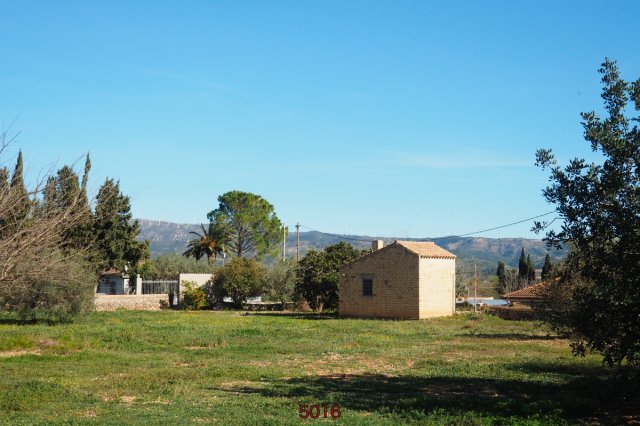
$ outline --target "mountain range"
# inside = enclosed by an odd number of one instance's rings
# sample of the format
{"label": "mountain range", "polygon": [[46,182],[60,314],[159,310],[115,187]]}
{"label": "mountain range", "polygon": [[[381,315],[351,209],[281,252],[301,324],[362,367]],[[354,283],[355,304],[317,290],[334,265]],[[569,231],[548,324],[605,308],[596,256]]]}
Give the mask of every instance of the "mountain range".
{"label": "mountain range", "polygon": [[[464,268],[476,264],[480,273],[494,273],[498,262],[502,260],[510,267],[517,267],[521,250],[523,246],[527,254],[530,254],[537,268],[542,266],[545,256],[548,252],[553,260],[558,261],[566,256],[567,250],[548,249],[542,240],[517,238],[452,237],[434,240],[437,244],[456,255]],[[150,240],[150,248],[152,257],[172,253],[180,253],[185,252],[188,241],[194,236],[189,233],[195,231],[201,231],[200,224],[183,224],[143,219],[138,219],[140,226],[139,240]],[[358,248],[371,248],[370,240],[381,239],[388,244],[399,238],[327,234],[315,231],[300,232],[300,244],[299,251],[301,256],[311,249],[320,250],[327,246],[343,241],[347,242]],[[291,232],[286,239],[286,253],[288,257],[296,257],[296,232]],[[403,240],[419,240],[430,241],[429,238],[401,238]]]}

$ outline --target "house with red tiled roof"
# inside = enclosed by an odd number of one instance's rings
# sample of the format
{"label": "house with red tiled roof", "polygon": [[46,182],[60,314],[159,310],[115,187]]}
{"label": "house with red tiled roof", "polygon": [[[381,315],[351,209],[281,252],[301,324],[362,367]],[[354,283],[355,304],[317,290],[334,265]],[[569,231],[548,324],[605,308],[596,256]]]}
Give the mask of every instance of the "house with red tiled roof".
{"label": "house with red tiled roof", "polygon": [[514,303],[519,303],[531,306],[534,306],[543,303],[548,299],[550,286],[552,281],[547,281],[536,284],[514,291],[502,295],[502,298]]}
{"label": "house with red tiled roof", "polygon": [[455,262],[456,256],[432,242],[398,241],[386,246],[379,240],[374,242],[372,252],[340,267],[339,304],[339,315],[344,316],[400,318],[417,319],[453,315],[455,311]]}

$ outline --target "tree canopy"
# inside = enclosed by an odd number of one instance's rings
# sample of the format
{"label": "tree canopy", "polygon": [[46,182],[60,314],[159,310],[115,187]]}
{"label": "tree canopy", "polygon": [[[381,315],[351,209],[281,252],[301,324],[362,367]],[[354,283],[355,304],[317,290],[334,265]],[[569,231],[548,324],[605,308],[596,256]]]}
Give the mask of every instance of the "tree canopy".
{"label": "tree canopy", "polygon": [[[536,152],[537,165],[550,171],[550,185],[542,191],[546,200],[554,204],[562,223],[561,229],[548,231],[545,241],[556,247],[569,243],[572,249],[566,261],[565,275],[560,285],[574,283],[567,303],[572,305],[564,318],[564,325],[577,332],[578,340],[573,346],[576,353],[592,350],[602,353],[605,362],[610,365],[623,363],[640,364],[640,257],[640,131],[637,124],[640,119],[640,79],[630,83],[622,79],[616,62],[606,58],[599,71],[602,75],[602,95],[606,117],[601,117],[594,111],[581,114],[585,139],[602,160],[597,163],[575,157],[566,167],[561,168],[550,149],[541,149]],[[536,229],[543,230],[546,223],[536,223]]]}
{"label": "tree canopy", "polygon": [[[45,176],[42,181],[27,189],[24,184],[22,152],[19,152],[13,174],[9,177],[7,168],[0,169],[0,310],[17,312],[23,320],[44,316],[53,319],[67,319],[92,307],[95,290],[95,276],[90,272],[86,260],[77,251],[70,249],[70,235],[82,220],[82,216],[76,207],[67,203],[52,203],[48,208],[39,196],[45,189],[46,184],[56,177]],[[11,139],[7,139],[6,132],[0,132],[0,154],[10,145]],[[5,159],[0,155],[0,164]]]}
{"label": "tree canopy", "polygon": [[123,270],[127,265],[135,269],[140,262],[149,258],[149,249],[148,242],[141,242],[136,239],[139,233],[139,224],[137,220],[132,221],[129,197],[124,195],[120,192],[119,183],[111,179],[107,179],[101,187],[96,198],[95,219],[95,262],[99,269],[114,267]]}
{"label": "tree canopy", "polygon": [[282,240],[282,223],[275,213],[273,205],[259,195],[238,191],[230,191],[218,197],[219,207],[208,213],[207,217],[217,230],[228,237],[228,249],[231,254],[240,257],[252,257],[260,259],[267,255],[276,255],[279,250],[279,245]]}
{"label": "tree canopy", "polygon": [[297,272],[296,292],[298,296],[307,301],[311,308],[319,310],[328,309],[337,309],[338,303],[339,267],[365,254],[369,250],[360,250],[344,242],[326,247],[322,251],[310,250],[299,262]]}
{"label": "tree canopy", "polygon": [[207,257],[208,262],[211,262],[212,256],[215,260],[219,256],[225,256],[226,252],[225,244],[228,243],[229,237],[222,227],[214,223],[210,223],[206,229],[204,225],[201,225],[202,233],[193,231],[189,232],[196,237],[188,242],[187,250],[182,254],[186,257],[193,257],[197,260],[200,260],[203,256]]}

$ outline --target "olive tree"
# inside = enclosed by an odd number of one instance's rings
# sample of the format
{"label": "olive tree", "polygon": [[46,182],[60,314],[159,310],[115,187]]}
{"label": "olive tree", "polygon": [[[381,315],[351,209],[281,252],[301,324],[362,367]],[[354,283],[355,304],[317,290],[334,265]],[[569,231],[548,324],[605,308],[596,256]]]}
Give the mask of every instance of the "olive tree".
{"label": "olive tree", "polygon": [[[546,200],[554,204],[562,225],[559,231],[550,230],[546,237],[547,244],[558,247],[568,243],[572,249],[566,261],[564,276],[558,285],[570,286],[570,291],[565,291],[566,305],[571,307],[563,317],[562,325],[576,333],[577,340],[573,345],[574,353],[582,354],[589,350],[600,352],[607,364],[640,364],[640,130],[637,123],[640,119],[640,79],[630,83],[622,79],[616,62],[606,58],[599,71],[602,75],[602,95],[605,113],[604,118],[594,111],[581,114],[585,138],[593,151],[599,154],[600,162],[589,162],[581,158],[574,158],[562,169],[550,149],[538,149],[536,165],[550,171],[550,185],[542,191]],[[546,223],[536,223],[536,230],[543,230]]]}

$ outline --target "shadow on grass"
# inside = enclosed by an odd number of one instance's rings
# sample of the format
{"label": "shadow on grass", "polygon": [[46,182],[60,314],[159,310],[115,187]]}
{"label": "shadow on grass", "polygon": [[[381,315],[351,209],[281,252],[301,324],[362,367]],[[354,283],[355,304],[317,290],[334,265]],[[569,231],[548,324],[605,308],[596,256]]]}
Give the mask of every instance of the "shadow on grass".
{"label": "shadow on grass", "polygon": [[311,312],[307,313],[303,312],[270,312],[250,311],[245,313],[245,315],[250,316],[263,316],[270,317],[289,318],[294,319],[317,320],[330,320],[341,319],[336,313],[321,313]]}
{"label": "shadow on grass", "polygon": [[6,316],[0,316],[0,325],[19,325],[23,326],[30,325],[49,325],[51,326],[61,324],[67,324],[73,322],[69,320],[62,320],[47,318],[36,318],[22,319],[18,317],[10,316]]}
{"label": "shadow on grass", "polygon": [[238,394],[251,394],[274,398],[293,398],[301,403],[318,404],[325,403],[338,404],[344,412],[348,410],[366,412],[391,413],[401,418],[424,419],[431,414],[438,416],[467,416],[500,419],[527,419],[536,418],[554,423],[559,422],[585,420],[602,424],[619,424],[640,419],[640,399],[637,385],[605,368],[576,368],[546,364],[527,363],[512,366],[511,370],[530,373],[530,380],[498,379],[471,377],[427,377],[374,375],[370,374],[356,375],[345,374],[287,379],[275,382],[269,387],[255,387],[248,386],[230,389],[212,388],[210,389]]}
{"label": "shadow on grass", "polygon": [[560,340],[565,338],[565,337],[554,335],[533,335],[518,333],[475,333],[472,332],[468,333],[459,334],[456,336],[463,337],[471,337],[483,339],[500,339],[521,341],[532,340]]}

